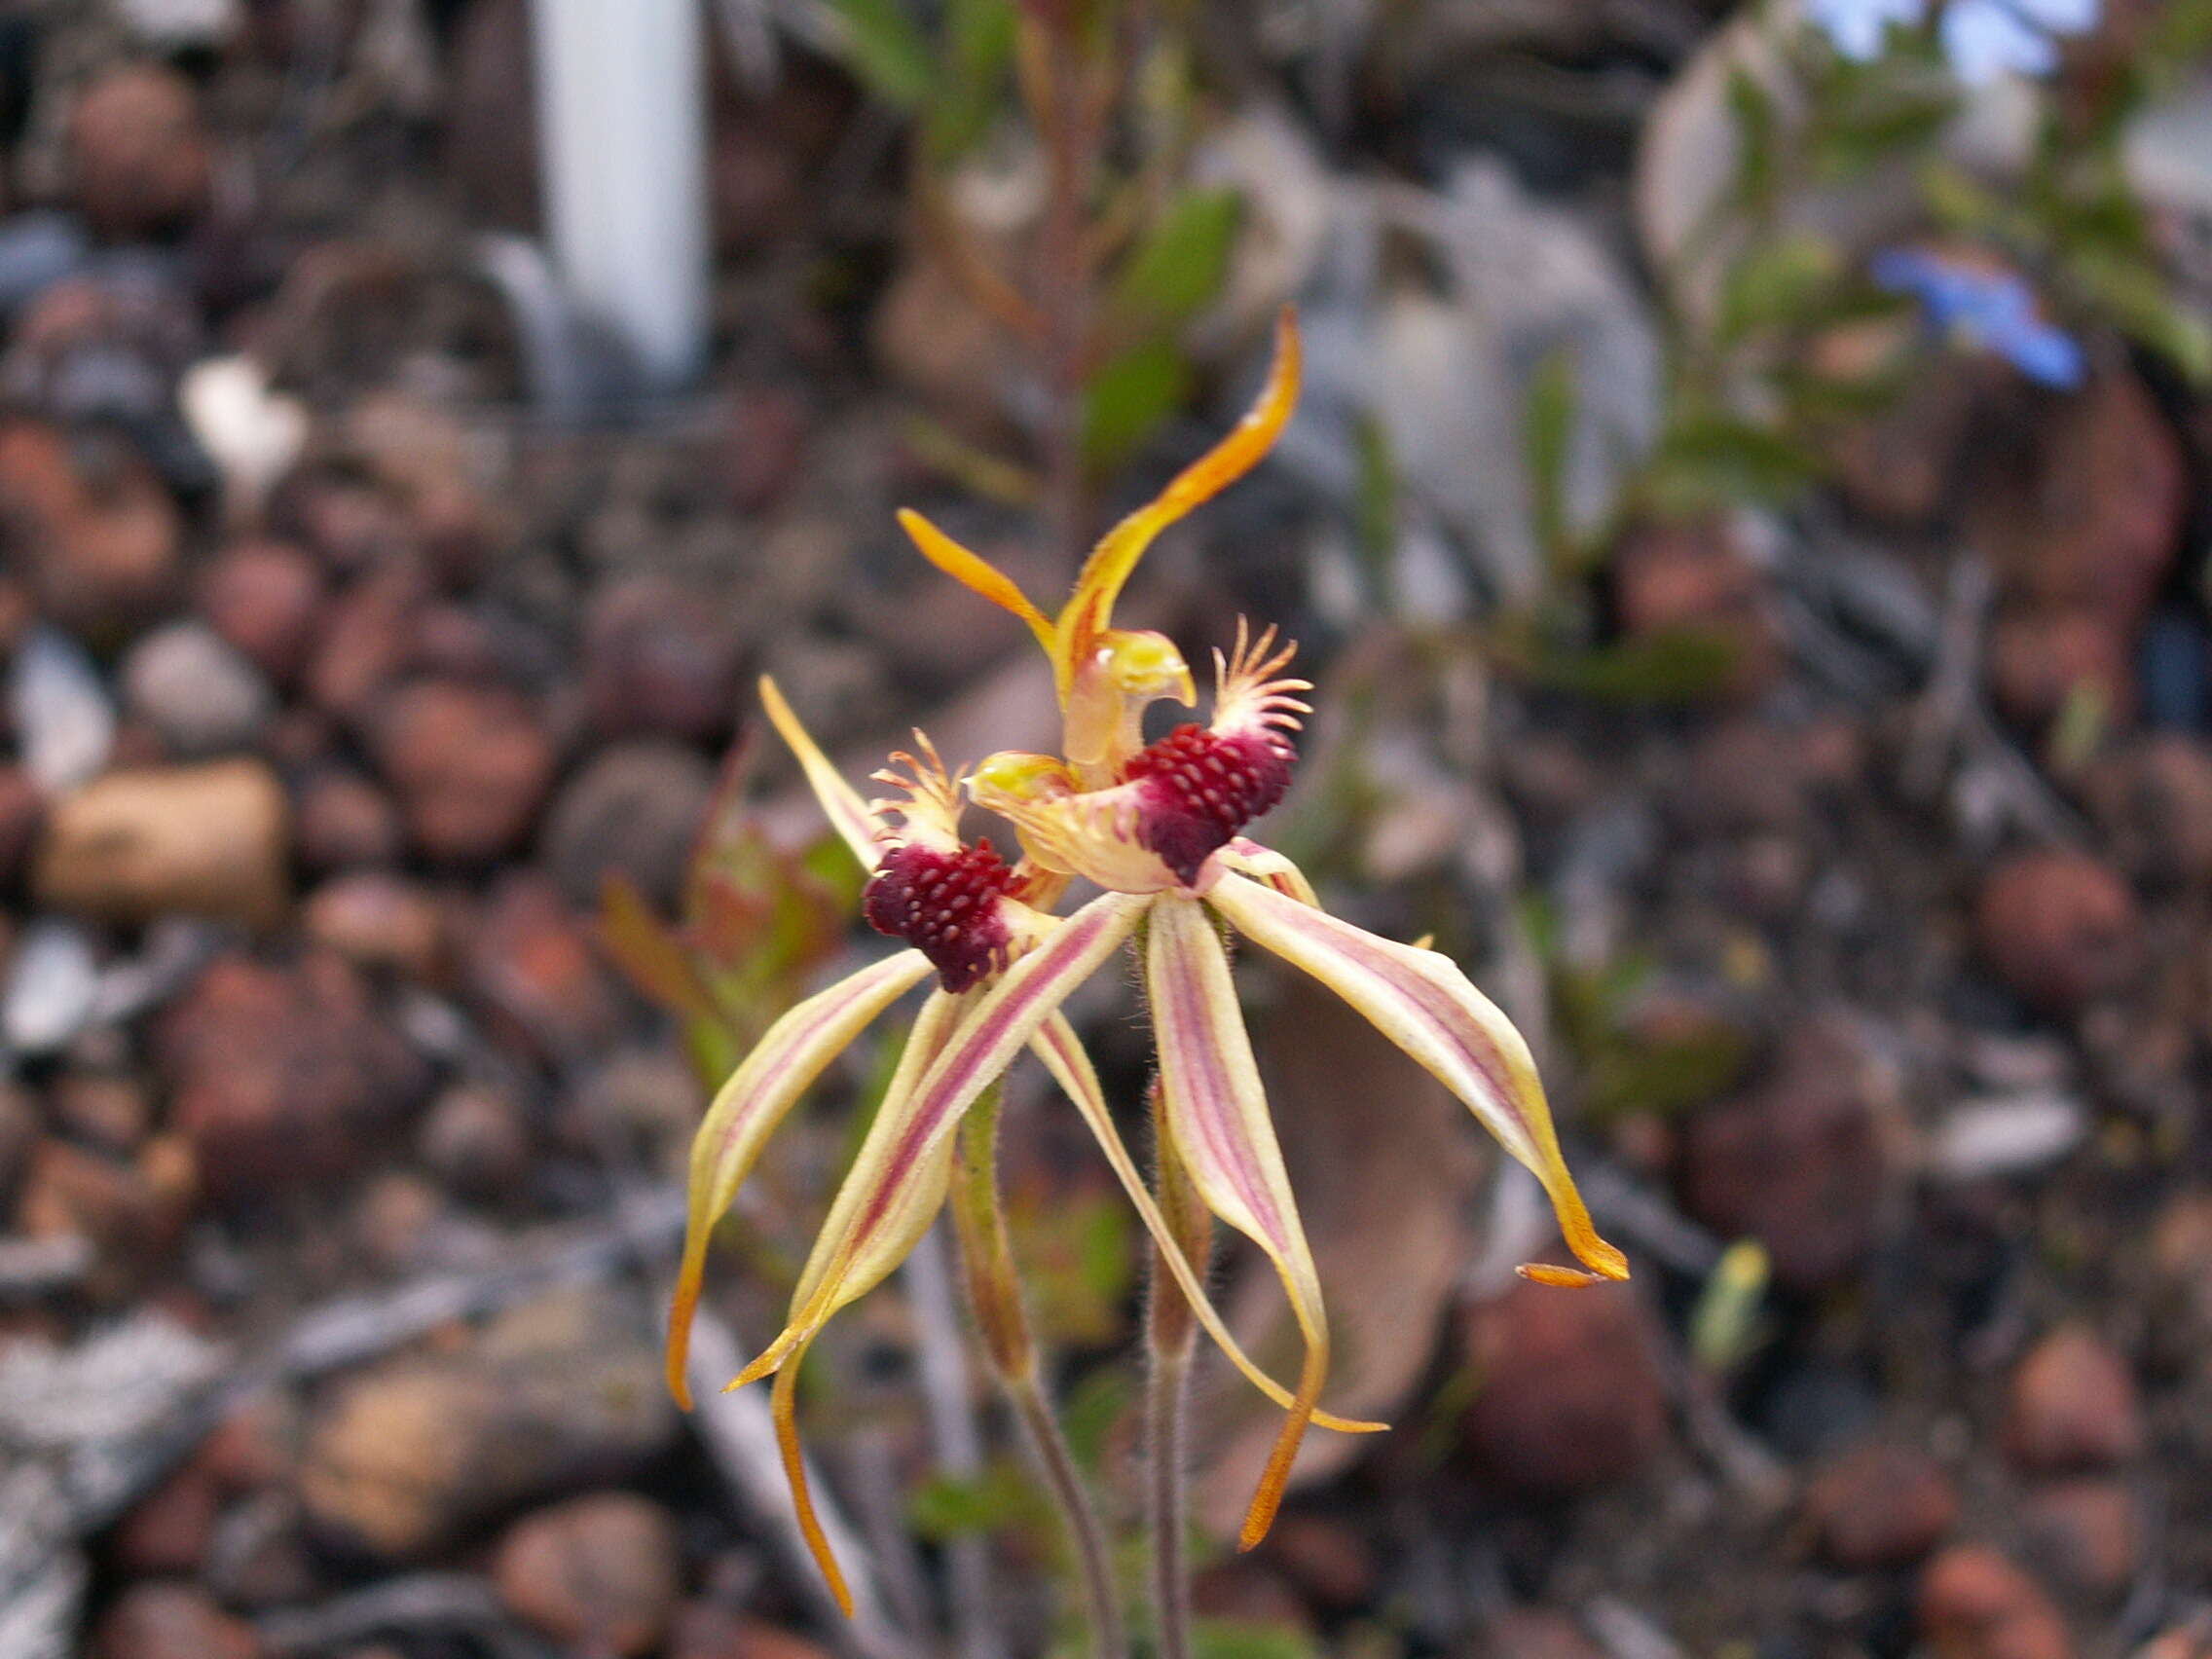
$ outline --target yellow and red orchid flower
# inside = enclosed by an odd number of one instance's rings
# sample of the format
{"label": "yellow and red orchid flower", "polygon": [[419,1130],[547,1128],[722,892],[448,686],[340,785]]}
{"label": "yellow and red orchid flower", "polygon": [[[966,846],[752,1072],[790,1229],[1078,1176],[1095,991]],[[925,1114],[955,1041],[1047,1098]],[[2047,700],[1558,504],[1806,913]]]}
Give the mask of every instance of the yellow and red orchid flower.
{"label": "yellow and red orchid flower", "polygon": [[[1325,913],[1295,866],[1241,833],[1288,790],[1307,682],[1283,677],[1293,650],[1240,626],[1235,651],[1217,656],[1213,718],[1145,743],[1141,720],[1154,701],[1196,702],[1191,670],[1164,636],[1112,627],[1114,603],[1157,533],[1246,473],[1272,447],[1296,401],[1300,358],[1295,321],[1285,313],[1268,385],[1237,429],[1097,544],[1058,618],[1049,618],[1004,574],[910,511],[900,522],[933,564],[1027,623],[1051,659],[1065,727],[1061,756],[1000,753],[966,774],[948,774],[926,739],[878,777],[901,793],[869,803],[838,776],[770,682],[762,699],[837,830],[871,872],[863,904],[867,921],[908,947],[803,1002],[781,1018],[717,1095],[693,1144],[687,1235],[671,1320],[669,1384],[687,1405],[686,1344],[713,1226],[730,1205],[768,1136],[838,1051],[903,994],[936,976],[881,1106],[800,1275],[786,1328],[729,1386],[774,1375],[774,1419],[805,1530],[839,1600],[845,1587],[811,1513],[796,1441],[794,1382],[800,1359],[830,1318],[897,1269],[943,1206],[962,1115],[1026,1049],[1039,1056],[1090,1127],[1203,1330],[1286,1418],[1241,1530],[1244,1548],[1265,1536],[1308,1425],[1360,1433],[1382,1427],[1319,1410],[1330,1346],[1323,1301],[1231,977],[1224,931],[1233,932],[1328,985],[1454,1091],[1547,1190],[1568,1246],[1588,1271],[1534,1267],[1523,1271],[1555,1284],[1627,1277],[1625,1258],[1597,1235],[1565,1163],[1529,1048],[1507,1018],[1441,953],[1385,940]],[[1242,1351],[1211,1305],[1119,1132],[1090,1061],[1060,1005],[1135,940],[1156,1037],[1164,1132],[1205,1205],[1268,1255],[1285,1287],[1307,1349],[1295,1389],[1277,1383]],[[1010,866],[987,842],[961,839],[962,792],[1014,826],[1024,856]],[[1077,878],[1105,890],[1063,918],[1052,911]]]}

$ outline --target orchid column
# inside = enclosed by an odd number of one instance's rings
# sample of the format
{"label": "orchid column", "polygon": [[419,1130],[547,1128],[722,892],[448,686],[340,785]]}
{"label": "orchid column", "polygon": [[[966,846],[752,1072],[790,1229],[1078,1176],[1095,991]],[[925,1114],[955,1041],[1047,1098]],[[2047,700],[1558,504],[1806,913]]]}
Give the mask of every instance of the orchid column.
{"label": "orchid column", "polygon": [[542,182],[550,234],[559,267],[577,301],[619,332],[655,389],[674,389],[695,373],[703,358],[707,319],[707,207],[701,0],[534,0],[532,18]]}

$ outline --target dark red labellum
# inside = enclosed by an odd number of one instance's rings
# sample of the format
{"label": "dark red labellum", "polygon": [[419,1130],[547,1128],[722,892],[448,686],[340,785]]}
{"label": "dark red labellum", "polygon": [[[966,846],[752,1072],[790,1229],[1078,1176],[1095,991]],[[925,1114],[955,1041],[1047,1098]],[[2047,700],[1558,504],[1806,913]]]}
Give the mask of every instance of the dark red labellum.
{"label": "dark red labellum", "polygon": [[1011,934],[996,903],[1012,888],[1014,873],[988,842],[978,842],[949,853],[909,844],[892,849],[883,858],[863,895],[864,915],[878,932],[903,940],[922,952],[938,971],[944,990],[963,992],[1003,963]]}
{"label": "dark red labellum", "polygon": [[1139,843],[1159,857],[1185,885],[1195,882],[1205,860],[1253,821],[1276,805],[1288,789],[1297,751],[1287,737],[1272,728],[1223,735],[1188,722],[1144,750],[1129,764],[1124,777],[1144,784],[1137,835]]}

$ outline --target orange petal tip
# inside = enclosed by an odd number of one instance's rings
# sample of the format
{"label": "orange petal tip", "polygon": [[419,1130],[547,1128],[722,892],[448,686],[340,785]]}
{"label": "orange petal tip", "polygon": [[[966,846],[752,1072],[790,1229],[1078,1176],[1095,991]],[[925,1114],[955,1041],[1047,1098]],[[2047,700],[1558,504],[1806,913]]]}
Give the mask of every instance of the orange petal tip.
{"label": "orange petal tip", "polygon": [[1526,1263],[1518,1266],[1515,1271],[1520,1277],[1543,1285],[1562,1288],[1584,1288],[1623,1279],[1627,1276],[1625,1269],[1618,1274],[1609,1274],[1544,1263]]}

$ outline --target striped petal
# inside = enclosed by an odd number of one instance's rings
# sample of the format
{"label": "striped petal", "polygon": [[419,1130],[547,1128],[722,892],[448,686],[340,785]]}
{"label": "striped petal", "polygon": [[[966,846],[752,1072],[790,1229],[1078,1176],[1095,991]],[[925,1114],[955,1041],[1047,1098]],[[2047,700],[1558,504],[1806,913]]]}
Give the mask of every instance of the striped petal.
{"label": "striped petal", "polygon": [[[1032,1040],[1032,1047],[1091,1129],[1107,1160],[1160,1249],[1161,1257],[1199,1323],[1240,1373],[1273,1403],[1287,1410],[1295,1406],[1295,1395],[1261,1370],[1245,1353],[1217,1312],[1151,1191],[1147,1188],[1113,1119],[1091,1062],[1073,1028],[1062,1014],[1054,1014]],[[1387,1424],[1339,1417],[1316,1409],[1311,1419],[1318,1426],[1342,1432],[1382,1432]]]}
{"label": "striped petal", "polygon": [[[795,1386],[805,1352],[830,1317],[873,1288],[904,1260],[931,1226],[947,1194],[953,1143],[948,1137],[938,1150],[900,1170],[894,1166],[917,1084],[941,1052],[967,1008],[967,998],[938,990],[924,1002],[870,1128],[837,1194],[793,1295],[793,1320],[811,1311],[812,1322],[783,1363],[771,1394],[771,1415],[800,1528],[830,1590],[850,1617],[851,1595],[813,1505],[797,1433]],[[880,1203],[884,1211],[866,1249],[847,1261],[839,1288],[815,1310],[824,1278],[837,1262],[862,1211]]]}
{"label": "striped petal", "polygon": [[884,825],[856,790],[845,781],[808,734],[771,678],[763,677],[759,682],[759,693],[772,723],[800,763],[805,776],[831,824],[866,869],[874,869],[881,853],[877,837]]}
{"label": "striped petal", "polygon": [[856,1165],[847,1185],[862,1182],[845,1210],[843,1228],[827,1228],[807,1276],[811,1294],[784,1331],[730,1385],[739,1385],[771,1374],[845,1302],[848,1282],[877,1269],[879,1244],[908,1216],[901,1196],[932,1163],[948,1158],[952,1134],[967,1108],[1008,1066],[1060,1004],[1121,947],[1146,907],[1146,900],[1108,893],[1068,917],[990,987],[962,997],[963,1017],[909,1092],[898,1102],[887,1101],[869,1137],[878,1150]]}
{"label": "striped petal", "polygon": [[931,973],[931,963],[917,951],[906,950],[875,964],[800,1003],[775,1022],[715,1097],[694,1138],[690,1161],[687,1233],[672,1309],[667,1352],[668,1386],[685,1410],[691,1403],[685,1372],[690,1328],[700,1292],[712,1229],[731,1204],[769,1136],[829,1063],[878,1014]]}
{"label": "striped petal", "polygon": [[1200,902],[1169,896],[1155,903],[1148,937],[1147,982],[1161,1068],[1166,1124],[1176,1151],[1208,1208],[1262,1248],[1277,1268],[1307,1346],[1300,1384],[1243,1524],[1238,1546],[1248,1550],[1266,1536],[1327,1372],[1329,1341],[1318,1277],[1296,1210],[1221,940]]}
{"label": "striped petal", "polygon": [[1268,454],[1288,423],[1298,396],[1302,353],[1294,315],[1287,308],[1279,319],[1273,363],[1255,404],[1235,428],[1211,451],[1183,471],[1152,502],[1127,516],[1099,541],[1080,572],[1075,592],[1055,622],[1056,665],[1060,696],[1065,703],[1077,668],[1088,659],[1110,624],[1112,608],[1124,585],[1153,539],[1169,526],[1242,477]]}
{"label": "striped petal", "polygon": [[1294,862],[1287,857],[1246,837],[1236,835],[1216,855],[1223,868],[1246,875],[1309,907],[1319,908],[1319,901],[1310,883]]}
{"label": "striped petal", "polygon": [[1468,1105],[1507,1151],[1535,1173],[1551,1199],[1567,1245],[1595,1275],[1611,1280],[1629,1277],[1623,1253],[1598,1235],[1566,1163],[1528,1045],[1504,1014],[1442,954],[1386,940],[1242,875],[1226,874],[1205,900],[1242,935],[1327,984]]}

